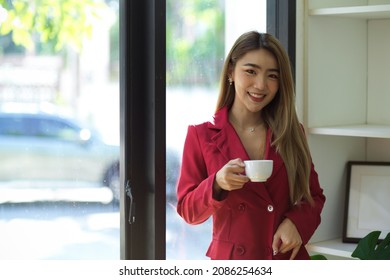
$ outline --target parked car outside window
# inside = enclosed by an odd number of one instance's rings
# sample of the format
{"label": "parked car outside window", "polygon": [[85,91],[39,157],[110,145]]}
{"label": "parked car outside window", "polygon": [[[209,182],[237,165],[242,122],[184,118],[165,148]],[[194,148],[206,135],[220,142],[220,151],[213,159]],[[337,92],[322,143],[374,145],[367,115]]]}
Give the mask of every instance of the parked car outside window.
{"label": "parked car outside window", "polygon": [[119,146],[106,144],[97,131],[83,125],[78,121],[67,117],[39,112],[32,113],[10,112],[0,112],[0,182],[15,181],[27,182],[30,187],[38,186],[48,182],[56,182],[56,185],[67,185],[80,186],[86,184],[109,187],[112,191],[114,201],[119,200]]}

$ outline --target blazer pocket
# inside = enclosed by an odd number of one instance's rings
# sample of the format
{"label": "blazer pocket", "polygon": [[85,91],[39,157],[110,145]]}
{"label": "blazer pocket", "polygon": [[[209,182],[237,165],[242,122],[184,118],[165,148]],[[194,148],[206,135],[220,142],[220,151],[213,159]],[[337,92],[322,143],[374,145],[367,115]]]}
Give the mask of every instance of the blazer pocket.
{"label": "blazer pocket", "polygon": [[214,260],[227,260],[231,259],[234,246],[234,243],[228,241],[224,241],[213,239],[213,240],[210,245],[206,254],[206,256],[207,256]]}

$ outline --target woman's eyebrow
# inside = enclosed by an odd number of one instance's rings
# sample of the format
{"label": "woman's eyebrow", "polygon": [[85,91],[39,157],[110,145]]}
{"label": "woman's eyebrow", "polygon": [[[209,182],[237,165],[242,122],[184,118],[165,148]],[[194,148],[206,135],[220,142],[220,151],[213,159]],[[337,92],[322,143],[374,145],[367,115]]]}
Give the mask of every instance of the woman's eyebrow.
{"label": "woman's eyebrow", "polygon": [[[253,63],[247,63],[242,66],[244,66],[251,67],[259,69],[260,69],[262,68],[258,65]],[[278,72],[280,72],[278,68],[269,68],[271,69],[267,69],[267,71],[276,72],[280,73]]]}

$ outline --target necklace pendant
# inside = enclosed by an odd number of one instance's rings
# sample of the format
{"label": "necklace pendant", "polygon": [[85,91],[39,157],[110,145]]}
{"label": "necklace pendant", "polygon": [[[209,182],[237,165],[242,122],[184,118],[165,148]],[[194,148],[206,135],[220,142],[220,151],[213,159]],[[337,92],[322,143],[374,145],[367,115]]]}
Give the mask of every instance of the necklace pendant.
{"label": "necklace pendant", "polygon": [[255,131],[255,128],[249,128],[251,129],[248,131],[253,132]]}

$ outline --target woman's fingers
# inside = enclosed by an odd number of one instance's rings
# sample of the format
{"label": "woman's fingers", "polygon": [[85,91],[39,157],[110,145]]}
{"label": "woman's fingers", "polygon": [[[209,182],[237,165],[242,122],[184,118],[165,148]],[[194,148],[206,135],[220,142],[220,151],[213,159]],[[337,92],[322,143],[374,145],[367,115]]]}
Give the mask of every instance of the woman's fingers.
{"label": "woman's fingers", "polygon": [[238,189],[242,188],[245,183],[249,181],[248,177],[242,174],[245,169],[245,165],[241,159],[233,159],[225,165],[217,172],[216,179],[218,185],[223,189],[229,191]]}

